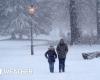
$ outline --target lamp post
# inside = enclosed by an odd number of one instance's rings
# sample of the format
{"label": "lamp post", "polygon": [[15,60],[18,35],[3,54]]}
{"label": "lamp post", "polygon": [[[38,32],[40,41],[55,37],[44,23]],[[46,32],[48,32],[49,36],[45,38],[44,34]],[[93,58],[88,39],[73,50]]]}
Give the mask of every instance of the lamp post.
{"label": "lamp post", "polygon": [[[31,22],[30,32],[31,38],[31,55],[34,55],[34,50],[33,39],[34,39],[33,36],[33,32],[32,21]],[[34,5],[30,5],[28,8],[28,12],[31,17],[34,16],[34,15],[36,11],[36,7]]]}

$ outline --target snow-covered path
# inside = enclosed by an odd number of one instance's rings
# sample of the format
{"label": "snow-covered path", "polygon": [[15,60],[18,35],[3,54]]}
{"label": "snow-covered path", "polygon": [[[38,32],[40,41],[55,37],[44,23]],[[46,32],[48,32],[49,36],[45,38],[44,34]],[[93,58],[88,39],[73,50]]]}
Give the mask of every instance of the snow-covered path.
{"label": "snow-covered path", "polygon": [[1,41],[0,44],[0,70],[9,69],[23,69],[21,70],[27,69],[31,69],[32,71],[32,73],[28,74],[5,74],[1,72],[0,79],[1,80],[100,80],[100,75],[99,77],[100,71],[100,58],[91,60],[86,60],[88,61],[83,60],[81,54],[82,52],[86,52],[99,51],[100,49],[100,45],[88,46],[90,45],[79,46],[75,46],[69,47],[69,50],[66,61],[66,72],[64,73],[59,73],[58,70],[58,60],[56,60],[55,67],[55,73],[51,74],[52,73],[49,73],[47,60],[45,59],[44,54],[48,47],[46,46],[41,46],[35,47],[35,55],[33,56],[30,55],[30,48],[29,44],[31,44],[27,41]]}

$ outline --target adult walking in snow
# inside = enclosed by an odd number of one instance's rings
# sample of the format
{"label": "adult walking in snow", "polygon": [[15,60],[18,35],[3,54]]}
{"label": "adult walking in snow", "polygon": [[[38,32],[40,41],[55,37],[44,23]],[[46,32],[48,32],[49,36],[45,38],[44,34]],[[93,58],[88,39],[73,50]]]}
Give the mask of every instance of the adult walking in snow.
{"label": "adult walking in snow", "polygon": [[59,63],[59,72],[65,72],[65,63],[66,55],[68,51],[68,47],[66,43],[65,43],[63,39],[62,38],[57,46],[56,50],[58,55]]}
{"label": "adult walking in snow", "polygon": [[50,72],[53,73],[54,71],[54,66],[55,60],[57,57],[57,55],[53,46],[51,46],[47,49],[49,50],[45,53],[45,56],[48,60]]}

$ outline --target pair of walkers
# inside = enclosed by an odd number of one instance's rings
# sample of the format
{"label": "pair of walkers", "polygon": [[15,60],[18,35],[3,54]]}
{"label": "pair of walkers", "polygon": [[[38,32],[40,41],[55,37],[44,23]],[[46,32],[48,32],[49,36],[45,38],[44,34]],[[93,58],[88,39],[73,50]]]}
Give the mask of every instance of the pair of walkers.
{"label": "pair of walkers", "polygon": [[[56,51],[55,48],[52,46],[51,45],[48,49],[48,50],[45,54],[45,56],[48,60],[50,72],[53,73],[54,71],[54,66],[55,60],[58,56],[59,64],[59,72],[65,72],[65,65],[66,55],[68,51],[68,47],[66,43],[65,43],[63,39],[62,38],[57,46]],[[57,52],[57,53],[56,54],[56,52]]]}

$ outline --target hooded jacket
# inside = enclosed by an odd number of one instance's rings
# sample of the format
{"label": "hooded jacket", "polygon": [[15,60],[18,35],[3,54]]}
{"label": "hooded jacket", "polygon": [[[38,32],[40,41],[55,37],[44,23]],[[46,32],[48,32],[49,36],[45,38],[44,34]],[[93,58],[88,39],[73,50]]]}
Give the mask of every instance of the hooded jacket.
{"label": "hooded jacket", "polygon": [[48,60],[48,62],[55,62],[56,57],[57,59],[57,55],[55,51],[56,50],[48,50],[45,54],[45,56]]}
{"label": "hooded jacket", "polygon": [[58,58],[66,58],[66,55],[68,51],[68,47],[66,43],[65,44],[63,40],[61,43],[61,40],[57,46],[56,50],[58,55]]}

